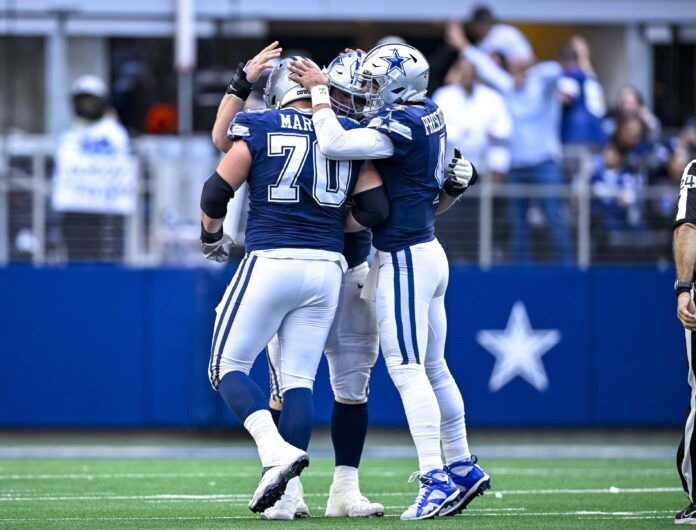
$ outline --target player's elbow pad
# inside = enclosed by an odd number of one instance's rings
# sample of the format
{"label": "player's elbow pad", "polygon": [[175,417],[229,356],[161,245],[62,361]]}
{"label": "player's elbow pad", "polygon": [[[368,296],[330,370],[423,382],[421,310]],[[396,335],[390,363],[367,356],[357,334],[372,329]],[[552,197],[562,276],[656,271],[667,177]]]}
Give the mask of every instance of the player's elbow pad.
{"label": "player's elbow pad", "polygon": [[234,190],[216,171],[205,182],[201,193],[200,206],[201,210],[209,217],[213,219],[225,218],[227,211],[227,205],[229,201],[234,195]]}
{"label": "player's elbow pad", "polygon": [[386,221],[389,214],[389,203],[384,186],[382,185],[357,194],[353,197],[355,204],[352,209],[352,214],[355,220],[361,225],[369,228],[381,224]]}

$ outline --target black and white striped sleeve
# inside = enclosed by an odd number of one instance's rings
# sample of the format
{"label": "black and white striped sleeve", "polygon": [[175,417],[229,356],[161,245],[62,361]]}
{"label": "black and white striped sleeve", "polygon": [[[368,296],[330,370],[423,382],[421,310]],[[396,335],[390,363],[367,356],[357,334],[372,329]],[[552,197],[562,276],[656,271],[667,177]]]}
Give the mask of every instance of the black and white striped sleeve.
{"label": "black and white striped sleeve", "polygon": [[678,202],[674,225],[675,228],[680,225],[686,223],[696,224],[696,159],[690,162],[685,168],[682,175]]}

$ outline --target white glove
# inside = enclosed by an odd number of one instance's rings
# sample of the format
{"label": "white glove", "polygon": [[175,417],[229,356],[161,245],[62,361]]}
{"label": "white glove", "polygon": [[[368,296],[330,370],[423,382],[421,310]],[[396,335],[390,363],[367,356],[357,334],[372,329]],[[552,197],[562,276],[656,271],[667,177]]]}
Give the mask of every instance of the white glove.
{"label": "white glove", "polygon": [[472,163],[462,157],[459,148],[454,148],[454,157],[448,166],[445,175],[444,189],[447,194],[453,197],[459,197],[470,186],[474,185],[478,178],[477,172]]}

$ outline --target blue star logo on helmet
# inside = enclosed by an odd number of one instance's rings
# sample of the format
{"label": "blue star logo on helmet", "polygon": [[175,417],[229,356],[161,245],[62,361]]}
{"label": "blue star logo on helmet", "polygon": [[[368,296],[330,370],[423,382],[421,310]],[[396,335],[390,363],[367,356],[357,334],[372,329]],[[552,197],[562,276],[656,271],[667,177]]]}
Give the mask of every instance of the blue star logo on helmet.
{"label": "blue star logo on helmet", "polygon": [[393,56],[380,56],[379,58],[385,61],[389,64],[387,74],[393,70],[398,69],[402,74],[406,75],[406,73],[403,64],[411,60],[411,58],[406,58],[399,56],[398,49],[392,49]]}

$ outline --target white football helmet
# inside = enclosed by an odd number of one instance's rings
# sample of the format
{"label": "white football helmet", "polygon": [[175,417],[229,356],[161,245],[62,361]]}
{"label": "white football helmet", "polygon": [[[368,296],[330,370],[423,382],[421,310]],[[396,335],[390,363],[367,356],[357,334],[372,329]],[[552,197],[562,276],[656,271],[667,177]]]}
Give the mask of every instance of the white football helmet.
{"label": "white football helmet", "polygon": [[[363,109],[365,105],[365,98],[361,91],[356,92],[353,86],[355,72],[362,62],[365,56],[364,52],[354,51],[349,53],[340,55],[331,62],[326,71],[329,81],[330,89],[329,93],[332,107],[336,114],[340,116],[345,116],[359,120],[363,118]],[[340,101],[336,98],[340,96]]]}
{"label": "white football helmet", "polygon": [[386,104],[390,104],[420,101],[425,97],[429,78],[429,64],[421,52],[409,45],[392,43],[379,45],[368,52],[358,69],[355,75],[353,91],[361,91],[366,98],[365,114],[377,111]]}
{"label": "white football helmet", "polygon": [[288,76],[292,73],[289,69],[289,65],[294,61],[305,60],[313,62],[305,57],[295,56],[291,56],[280,61],[272,70],[268,78],[264,91],[264,99],[268,107],[272,109],[276,109],[281,108],[295,100],[302,99],[311,99],[311,93],[300,84],[289,79]]}

